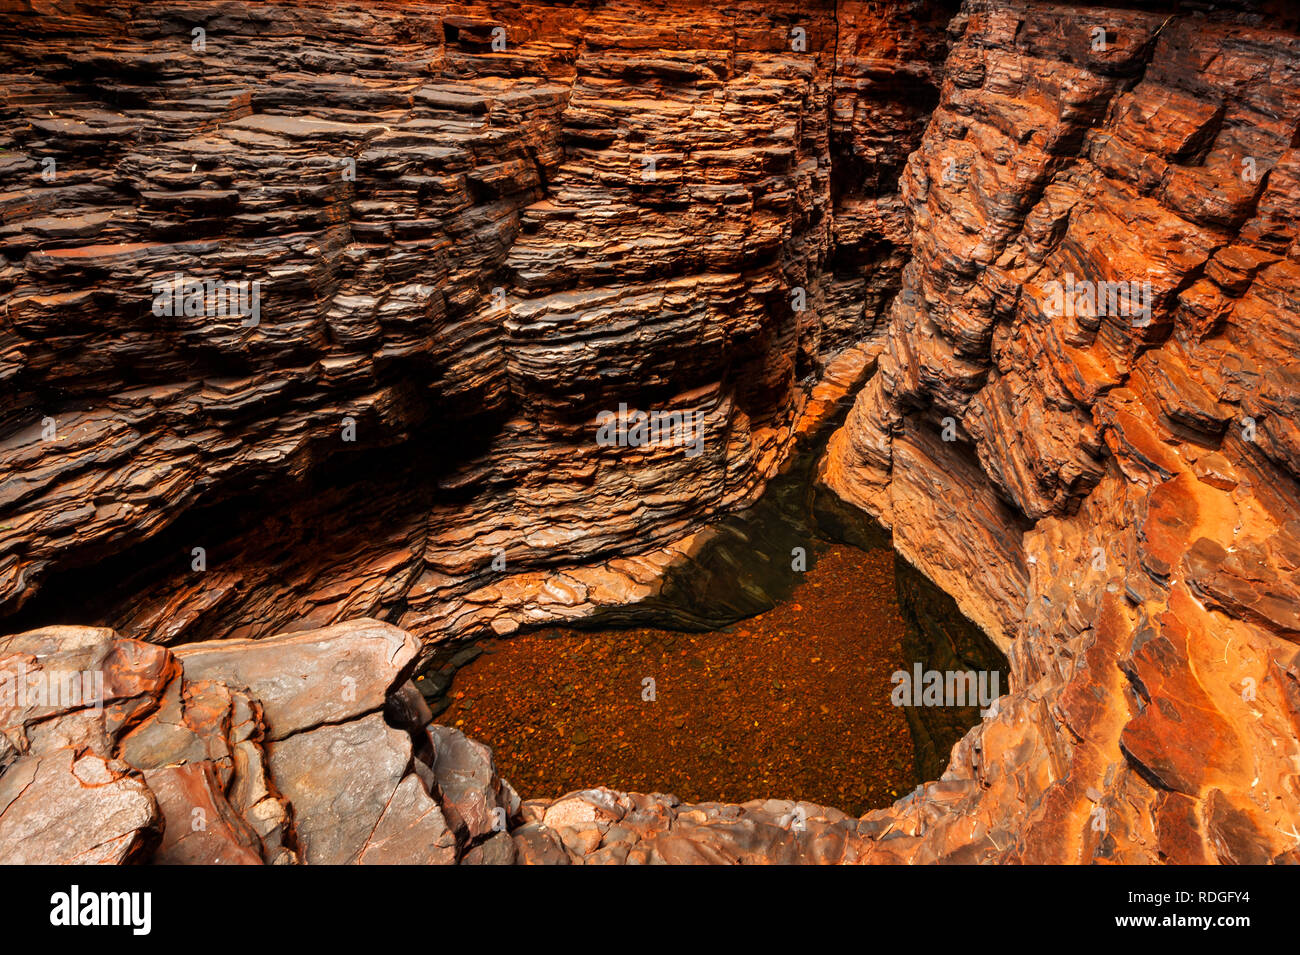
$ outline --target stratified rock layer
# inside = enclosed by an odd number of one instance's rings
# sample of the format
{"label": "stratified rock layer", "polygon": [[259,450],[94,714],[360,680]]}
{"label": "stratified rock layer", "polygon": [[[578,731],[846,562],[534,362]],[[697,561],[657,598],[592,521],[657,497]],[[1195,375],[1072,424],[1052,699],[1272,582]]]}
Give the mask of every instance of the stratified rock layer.
{"label": "stratified rock layer", "polygon": [[[946,5],[916,2],[880,14],[875,4],[709,3],[358,3],[138,3],[112,13],[84,3],[0,3],[0,135],[12,146],[0,162],[0,614],[18,611],[26,627],[75,617],[158,643],[260,635],[369,615],[393,621],[429,641],[580,617],[647,594],[679,539],[713,516],[754,500],[786,455],[810,383],[831,355],[874,334],[905,252],[896,178],[935,98]],[[662,440],[638,448],[598,445],[598,414],[621,406],[696,415],[704,440],[700,454]],[[155,314],[155,286],[172,289],[178,278],[261,282],[258,315]],[[830,180],[840,158],[865,178],[837,191]]]}
{"label": "stratified rock layer", "polygon": [[[20,701],[0,704],[0,855],[6,861],[175,862],[1300,861],[1299,438],[1296,428],[1300,54],[1293,16],[969,0],[948,27],[944,3],[701,4],[137,3],[109,13],[93,3],[0,3],[0,612],[30,626],[74,619],[120,630],[45,627],[0,640],[0,669],[101,674],[104,705]],[[956,747],[944,778],[859,821],[806,804],[679,805],[674,798],[592,791],[521,805],[478,744],[433,730],[406,676],[426,642],[578,617],[649,596],[703,521],[755,499],[792,445],[812,376],[851,343],[880,362],[821,466],[824,487],[890,526],[896,544],[1008,653],[1014,692]],[[700,415],[705,448],[598,446],[597,414],[624,404]],[[154,313],[154,296],[176,277],[262,283],[258,316]],[[1051,283],[1122,283],[1141,286],[1149,317],[1072,295],[1065,310]]]}
{"label": "stratified rock layer", "polygon": [[[946,775],[895,809],[907,836],[887,844],[895,859],[1052,862],[1258,862],[1300,858],[1300,710],[1297,605],[1300,600],[1300,449],[1296,428],[1300,255],[1294,211],[1300,198],[1300,38],[1270,25],[1108,8],[1085,11],[1014,2],[968,2],[954,22],[941,100],[901,182],[914,251],[892,310],[879,368],[831,444],[820,473],[824,484],[891,526],[897,549],[948,591],[1010,656],[1014,693],[955,749]],[[1114,283],[1133,282],[1151,310],[1123,313]]]}

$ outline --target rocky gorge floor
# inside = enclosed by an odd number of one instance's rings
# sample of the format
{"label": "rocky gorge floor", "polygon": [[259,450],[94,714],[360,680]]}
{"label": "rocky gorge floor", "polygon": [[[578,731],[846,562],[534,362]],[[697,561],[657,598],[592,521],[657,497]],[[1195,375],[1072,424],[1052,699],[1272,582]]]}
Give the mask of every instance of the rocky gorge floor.
{"label": "rocky gorge floor", "polygon": [[[891,803],[918,783],[911,735],[902,709],[891,703],[891,674],[912,664],[903,651],[901,614],[893,604],[894,558],[890,551],[864,552],[841,546],[828,548],[788,600],[768,612],[719,631],[689,634],[649,628],[568,632],[549,630],[492,642],[476,660],[458,670],[448,688],[448,707],[436,719],[490,745],[503,772],[529,795],[556,797],[594,784],[636,792],[662,788],[689,801],[743,802],[763,794],[835,806],[853,815]],[[967,711],[967,727],[979,719]]]}
{"label": "rocky gorge floor", "polygon": [[[0,861],[244,863],[1235,863],[1300,862],[1300,380],[1295,372],[1300,310],[1300,24],[1288,4],[1239,0],[1074,6],[1036,0],[502,3],[0,0],[0,634],[0,671],[48,688],[86,674],[98,693],[0,697]],[[944,591],[1010,662],[1010,688],[919,788],[859,816],[806,802],[699,802],[598,788],[523,800],[481,743],[436,722],[412,679],[449,646],[657,609],[717,625],[704,598],[729,517],[756,504],[798,449],[830,422],[833,432],[813,474],[819,519],[878,521],[901,557]],[[597,421],[621,405],[690,415],[705,435],[700,455],[669,444],[602,446]],[[175,277],[260,283],[260,315],[158,313],[155,298]],[[767,610],[762,593],[724,608],[723,618]]]}
{"label": "rocky gorge floor", "polygon": [[120,637],[102,628],[49,628],[0,641],[0,663],[46,673],[97,671],[105,673],[103,708],[34,705],[4,710],[3,739],[16,742],[0,754],[0,858],[6,863],[313,864],[548,864],[854,861],[869,851],[872,827],[835,809],[769,798],[740,804],[686,803],[668,794],[634,795],[603,788],[583,790],[554,799],[523,800],[496,771],[491,750],[454,728],[431,723],[431,713],[410,680],[419,644],[408,634],[382,622],[364,620],[250,641],[208,641],[173,650]]}

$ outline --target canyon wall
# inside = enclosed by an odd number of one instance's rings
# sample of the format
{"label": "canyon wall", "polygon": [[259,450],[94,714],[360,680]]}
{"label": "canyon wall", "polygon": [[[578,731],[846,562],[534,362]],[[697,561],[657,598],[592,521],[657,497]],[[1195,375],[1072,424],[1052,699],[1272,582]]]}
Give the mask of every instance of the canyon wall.
{"label": "canyon wall", "polygon": [[[0,133],[10,145],[1,163],[0,292],[0,607],[13,629],[75,619],[159,643],[260,635],[365,616],[381,617],[432,641],[579,617],[646,596],[701,522],[755,499],[788,452],[808,388],[835,352],[872,340],[907,249],[897,178],[934,102],[951,6],[925,4],[744,3],[143,3],[7,2],[0,6]],[[704,434],[700,454],[669,445],[599,446],[599,414],[626,406],[692,415]],[[185,279],[261,282],[258,315],[158,314],[153,302]],[[833,183],[836,161],[854,170]]]}
{"label": "canyon wall", "polygon": [[[1296,650],[1300,439],[1294,423],[1300,169],[1300,40],[1285,7],[1065,6],[1030,2],[534,4],[85,3],[0,1],[0,589],[6,632],[66,621],[114,627],[5,637],[0,654],[33,662],[59,650],[117,676],[108,713],[6,711],[0,743],[0,846],[49,861],[62,851],[9,838],[47,820],[112,819],[126,831],[89,830],[83,858],[272,861],[819,861],[1300,862],[1300,666]],[[647,596],[704,521],[755,500],[797,439],[813,383],[842,348],[870,378],[819,467],[823,488],[890,527],[896,545],[1008,654],[1013,693],[955,748],[945,776],[860,821],[814,806],[679,806],[670,798],[591,791],[551,803],[516,803],[470,740],[441,739],[455,772],[437,779],[437,747],[404,680],[430,642],[580,617]],[[365,662],[372,638],[397,648],[323,730],[296,709],[339,707],[337,700],[277,698],[264,675],[315,651]],[[597,415],[625,405],[701,415],[705,448],[599,446]],[[261,282],[259,315],[156,314],[154,301],[176,278]],[[311,803],[318,753],[343,744],[370,754],[346,819]],[[200,806],[223,820],[221,839],[185,839],[160,821]],[[510,846],[482,815],[455,820],[454,805],[507,809]]]}
{"label": "canyon wall", "polygon": [[1088,862],[1296,861],[1300,810],[1300,548],[1300,434],[1297,430],[1300,262],[1295,215],[1300,188],[1300,37],[1259,18],[968,1],[955,21],[940,102],[901,181],[914,252],[891,310],[877,375],[864,388],[822,464],[823,484],[891,527],[896,548],[947,591],[1009,653],[1014,693],[956,748],[946,776],[902,805],[908,838],[892,843],[900,858]]}

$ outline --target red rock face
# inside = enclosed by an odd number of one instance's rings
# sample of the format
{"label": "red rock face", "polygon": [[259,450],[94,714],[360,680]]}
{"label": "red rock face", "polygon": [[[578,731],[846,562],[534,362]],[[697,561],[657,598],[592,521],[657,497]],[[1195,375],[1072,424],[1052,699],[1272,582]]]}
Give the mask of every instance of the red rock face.
{"label": "red rock face", "polygon": [[[15,5],[2,28],[6,137],[2,348],[0,609],[31,625],[75,615],[154,642],[249,636],[375,614],[433,640],[579,616],[647,593],[673,544],[710,516],[755,499],[788,451],[809,380],[836,351],[871,338],[906,251],[896,178],[935,98],[948,9],[919,2],[881,13],[868,4],[484,4],[359,4],[135,5],[122,14],[89,7]],[[598,446],[598,415],[623,405],[695,416],[703,448]],[[177,277],[261,283],[258,314],[155,314],[155,285]]]}
{"label": "red rock face", "polygon": [[[959,744],[944,782],[924,789],[902,813],[925,822],[926,836],[896,846],[902,857],[1075,862],[1253,862],[1296,858],[1297,754],[1297,478],[1293,375],[1300,282],[1295,144],[1300,123],[1300,39],[1271,25],[1112,9],[1079,14],[1033,4],[968,2],[955,20],[940,102],[902,180],[914,253],[891,311],[881,363],[823,461],[824,483],[893,526],[895,543],[1010,652],[1014,690],[1003,709]],[[1139,282],[1150,308],[1122,310],[1119,282]]]}
{"label": "red rock face", "polygon": [[[1300,862],[1299,452],[1293,367],[1300,288],[1300,36],[1286,7],[1087,9],[1013,0],[942,3],[424,3],[101,5],[0,2],[0,301],[0,609],[10,631],[53,621],[104,624],[117,630],[44,628],[0,641],[0,663],[106,672],[105,711],[0,709],[0,857],[5,861],[442,862],[807,861]],[[423,644],[571,618],[644,597],[706,519],[755,499],[805,427],[880,358],[820,466],[824,486],[891,527],[898,550],[955,597],[1012,661],[1012,694],[955,748],[945,777],[861,821],[812,805],[681,806],[673,799],[595,790],[522,806],[474,741],[434,734],[405,680]],[[704,448],[601,446],[598,415],[623,405],[699,416]],[[176,276],[249,284],[242,309],[161,307]],[[351,696],[277,683],[275,673],[313,661],[355,671]],[[808,386],[842,352],[818,394]],[[387,633],[401,652],[374,658]]]}
{"label": "red rock face", "polygon": [[[431,792],[449,806],[455,803],[438,789],[433,750],[419,739],[429,711],[404,701],[421,700],[407,680],[419,646],[413,637],[378,621],[357,622],[264,640],[197,644],[177,652],[120,637],[105,629],[62,627],[29,632],[0,640],[0,670],[7,675],[26,663],[21,691],[0,699],[0,738],[9,744],[0,755],[0,859],[7,863],[155,862],[164,864],[401,863],[449,863],[457,859],[456,837]],[[103,690],[74,699],[52,692],[37,701],[32,688],[56,685],[61,674],[103,671]],[[508,792],[491,771],[481,780],[480,799],[495,799]]]}

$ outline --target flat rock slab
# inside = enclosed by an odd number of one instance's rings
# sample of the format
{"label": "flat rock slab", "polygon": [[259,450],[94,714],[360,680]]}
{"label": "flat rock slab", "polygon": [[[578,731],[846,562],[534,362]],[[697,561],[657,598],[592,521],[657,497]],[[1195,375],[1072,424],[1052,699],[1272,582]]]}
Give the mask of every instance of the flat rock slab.
{"label": "flat rock slab", "polygon": [[[350,864],[360,860],[373,835],[382,843],[374,851],[382,855],[386,836],[403,825],[395,817],[385,818],[412,761],[410,736],[387,725],[379,712],[349,724],[324,726],[269,744],[268,757],[272,775],[293,807],[298,843],[304,860],[311,864]],[[410,801],[410,790],[402,790],[395,813],[405,803],[414,816],[427,815],[427,808]]]}
{"label": "flat rock slab", "polygon": [[123,772],[128,768],[88,754],[78,758],[71,748],[39,756],[27,756],[15,762],[0,777],[0,864],[118,864],[137,860],[155,841],[162,823],[158,807],[143,779]]}
{"label": "flat rock slab", "polygon": [[429,865],[451,865],[456,863],[456,840],[439,806],[430,796],[417,776],[408,774],[399,785],[358,860],[363,864],[398,865],[418,864]]}
{"label": "flat rock slab", "polygon": [[419,647],[415,638],[400,629],[375,620],[364,619],[297,634],[284,634],[257,640],[225,640],[176,648],[175,655],[181,660],[188,680],[212,679],[243,690],[262,705],[269,740],[282,740],[312,727],[347,721],[383,709],[388,694],[407,678]]}

